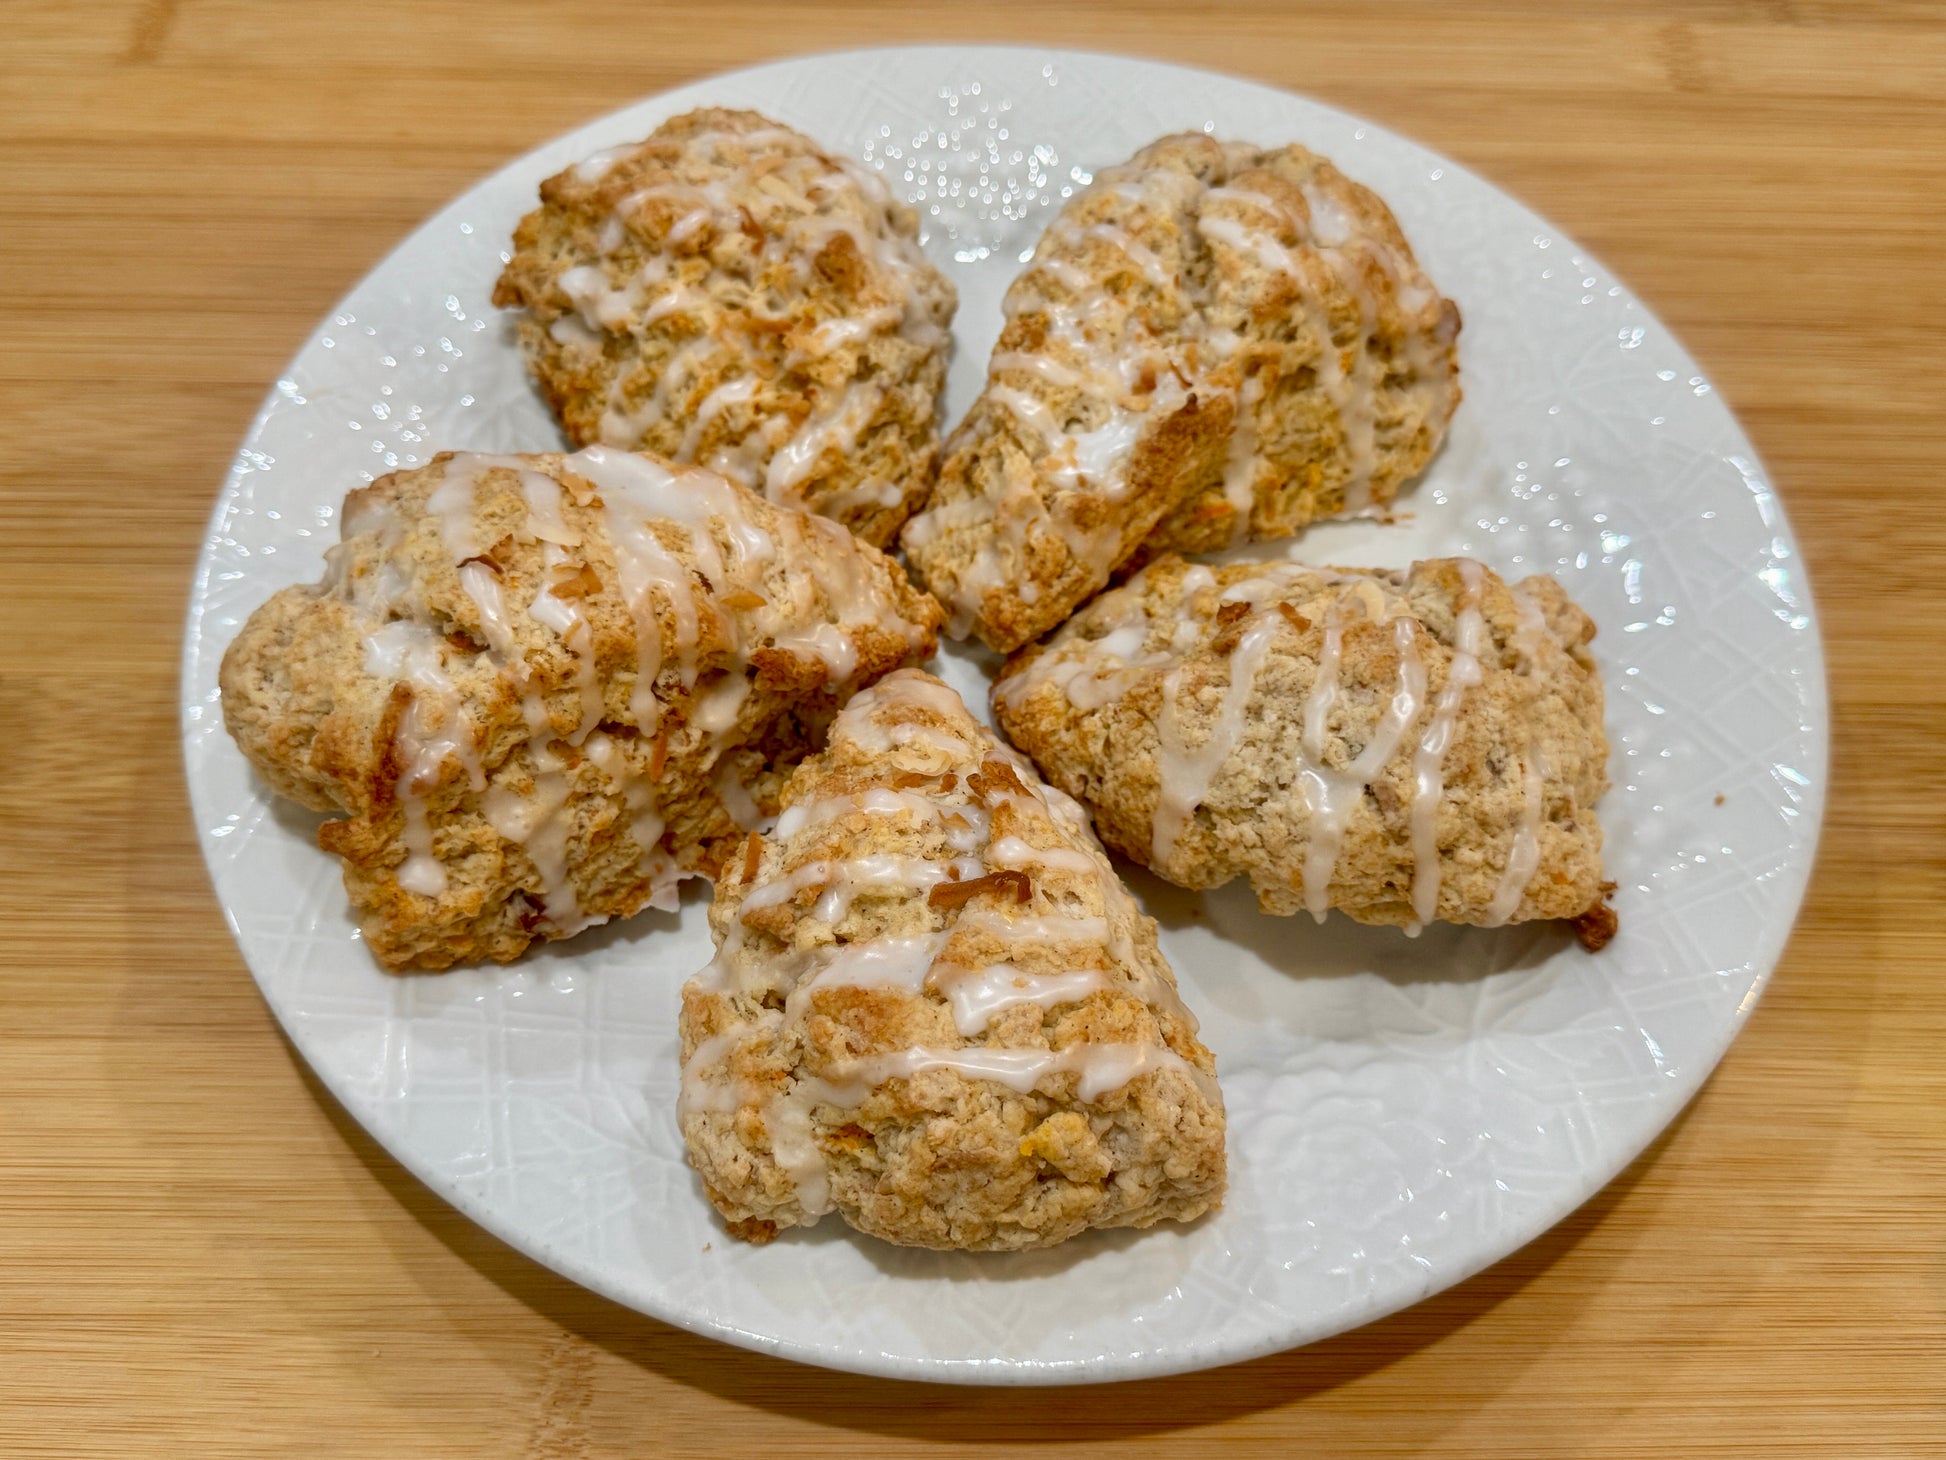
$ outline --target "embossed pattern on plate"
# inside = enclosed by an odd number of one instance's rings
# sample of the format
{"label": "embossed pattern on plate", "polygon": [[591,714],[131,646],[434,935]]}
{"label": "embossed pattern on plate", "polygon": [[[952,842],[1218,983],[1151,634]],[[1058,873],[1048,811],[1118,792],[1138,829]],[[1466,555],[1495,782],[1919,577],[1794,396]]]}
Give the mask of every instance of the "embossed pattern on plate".
{"label": "embossed pattern on plate", "polygon": [[[1608,272],[1537,216],[1461,168],[1384,130],[1301,98],[1207,73],[1101,56],[1004,49],[916,48],[812,57],[719,77],[615,113],[518,161],[437,213],[334,309],[275,385],[223,485],[195,581],[183,650],[183,731],[195,812],[214,883],[247,960],[281,1023],[336,1096],[414,1173],[497,1234],[580,1282],[674,1324],[808,1362],[888,1375],[981,1383],[1069,1382],[1154,1375],[1218,1364],[1318,1338],[1392,1311],[1473,1273],[1553,1224],[1619,1171],[1677,1112],[1726,1049],[1781,951],[1808,875],[1824,796],[1826,711],[1817,629],[1788,526],[1750,443],[1681,346]],[[709,957],[700,883],[681,907],[543,949],[516,966],[402,978],[383,975],[358,944],[335,865],[311,840],[316,818],[271,800],[223,733],[214,680],[221,653],[248,612],[279,587],[316,578],[346,488],[444,449],[552,449],[559,440],[488,297],[512,226],[551,171],[703,103],[754,106],[864,160],[923,210],[927,249],[962,291],[948,421],[967,408],[998,327],[1000,294],[1053,211],[1099,167],[1172,129],[1313,146],[1388,199],[1437,284],[1462,305],[1465,403],[1434,469],[1400,500],[1409,521],[1326,526],[1264,552],[1366,566],[1466,551],[1508,575],[1553,571],[1600,623],[1616,786],[1601,807],[1623,932],[1596,958],[1548,928],[1398,932],[1261,917],[1239,888],[1199,897],[1132,873],[1219,1061],[1231,1118],[1232,1193],[1224,1210],[1189,1229],[1093,1235],[1048,1253],[1000,1257],[901,1251],[827,1224],[758,1249],[725,1238],[685,1164],[675,1123],[677,987]],[[983,704],[980,657],[953,650],[942,672]]]}

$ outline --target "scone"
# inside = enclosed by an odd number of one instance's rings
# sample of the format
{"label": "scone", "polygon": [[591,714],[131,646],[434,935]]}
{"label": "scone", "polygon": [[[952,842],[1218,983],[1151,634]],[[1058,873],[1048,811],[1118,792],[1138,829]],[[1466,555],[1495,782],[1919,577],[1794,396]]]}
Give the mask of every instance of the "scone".
{"label": "scone", "polygon": [[974,720],[956,694],[930,675],[902,669],[854,698],[836,719],[828,748],[795,772],[777,828],[725,862],[710,915],[718,954],[683,990],[681,1124],[691,1162],[735,1234],[757,1242],[836,1210],[854,1227],[894,1243],[935,1248],[1003,1250],[1048,1246],[1088,1229],[1191,1219],[1220,1203],[1225,1180],[1224,1115],[1212,1064],[1158,947],[1154,923],[1138,911],[1075,806]]}
{"label": "scone", "polygon": [[1595,625],[1548,575],[1509,585],[1479,563],[1461,557],[1416,563],[1408,572],[1319,569],[1286,562],[1191,567],[1172,555],[1092,603],[1047,641],[1010,659],[993,691],[997,722],[1051,781],[1087,805],[1106,844],[1175,883],[1202,890],[1247,875],[1266,913],[1339,909],[1361,922],[1415,927],[1435,920],[1488,926],[1533,919],[1580,919],[1585,942],[1602,943],[1614,928],[1604,900],[1596,803],[1607,787],[1602,687],[1588,647]]}
{"label": "scone", "polygon": [[322,583],[283,590],[254,612],[224,656],[220,679],[227,729],[275,790],[316,810],[343,813],[320,829],[320,845],[339,856],[366,944],[387,967],[436,969],[472,959],[512,960],[530,944],[673,901],[680,876],[708,872],[778,805],[781,785],[853,691],[933,652],[940,611],[890,560],[829,521],[775,505],[716,475],[597,446],[571,456],[442,455],[350,494]]}
{"label": "scone", "polygon": [[1009,651],[1055,627],[1121,569],[1169,550],[1202,551],[1253,538],[1286,537],[1311,521],[1383,505],[1433,456],[1457,404],[1457,308],[1432,288],[1385,204],[1323,159],[1297,146],[1266,150],[1192,134],[1165,138],[1098,178],[1057,217],[1006,298],[1006,318],[983,393],[948,442],[937,488],[903,535],[909,563],[953,612],[948,631]]}
{"label": "scone", "polygon": [[540,207],[523,218],[493,297],[497,306],[520,309],[519,335],[530,369],[572,442],[652,451],[674,461],[700,463],[776,501],[833,517],[876,546],[886,545],[924,496],[937,461],[937,400],[943,385],[956,293],[919,249],[917,217],[874,174],[754,112],[705,109],[671,119],[644,141],[592,157],[542,183]]}

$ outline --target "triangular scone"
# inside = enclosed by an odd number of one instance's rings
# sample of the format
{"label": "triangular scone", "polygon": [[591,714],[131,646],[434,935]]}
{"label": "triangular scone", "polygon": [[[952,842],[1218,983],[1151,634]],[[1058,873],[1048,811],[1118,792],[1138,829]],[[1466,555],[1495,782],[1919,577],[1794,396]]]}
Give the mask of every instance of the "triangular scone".
{"label": "triangular scone", "polygon": [[1168,551],[1202,552],[1249,540],[1287,537],[1314,521],[1385,506],[1432,458],[1460,401],[1457,346],[1460,310],[1433,287],[1384,201],[1318,155],[1293,145],[1267,150],[1231,146],[1227,179],[1197,199],[1195,233],[1208,251],[1209,276],[1198,361],[1215,388],[1236,391],[1239,404],[1221,478],[1205,482],[1156,526],[1134,557],[1139,562]]}
{"label": "triangular scone", "polygon": [[754,112],[707,109],[676,116],[640,143],[604,151],[543,182],[540,207],[522,220],[494,295],[495,305],[522,308],[520,338],[528,363],[571,441],[652,451],[673,460],[702,463],[779,502],[834,517],[877,546],[887,544],[926,494],[938,456],[937,406],[949,354],[955,290],[919,249],[917,216],[873,172]]}
{"label": "triangular scone", "polygon": [[1030,266],[1011,286],[986,388],[948,441],[938,486],[903,536],[909,562],[952,612],[951,631],[1008,651],[1054,628],[1123,566],[1169,550],[1200,551],[1255,537],[1284,537],[1311,521],[1385,504],[1433,455],[1457,404],[1457,309],[1427,281],[1390,212],[1376,196],[1300,146],[1268,150],[1194,134],[1163,139],[1098,177],[1045,232]]}
{"label": "triangular scone", "polygon": [[776,829],[724,864],[711,914],[718,955],[683,991],[681,1122],[691,1161],[735,1233],[758,1242],[835,1210],[859,1230],[908,1246],[998,1250],[1045,1246],[1087,1229],[1190,1219],[1220,1203],[1224,1185],[1224,1115],[1212,1064],[1158,948],[1154,922],[1139,912],[1075,806],[975,721],[949,687],[918,671],[898,671],[854,698],[836,720],[828,749],[799,767]]}
{"label": "triangular scone", "polygon": [[940,611],[891,561],[830,521],[773,505],[716,475],[596,446],[571,456],[442,455],[350,494],[322,584],[285,589],[254,612],[225,655],[220,678],[226,723],[240,747],[277,790],[314,809],[345,814],[320,829],[320,844],[340,857],[367,944],[388,967],[440,968],[475,959],[511,960],[531,943],[672,901],[680,875],[707,872],[777,805],[780,786],[853,690],[933,652]]}
{"label": "triangular scone", "polygon": [[1471,559],[1427,560],[1405,572],[1318,569],[1285,562],[1191,567],[1172,555],[1096,600],[1047,641],[1014,656],[993,689],[1000,726],[1049,778],[1088,805],[1106,844],[1180,885],[1207,889],[1246,875],[1268,913],[1340,909],[1361,922],[1411,926],[1436,920],[1483,925],[1535,919],[1580,918],[1585,941],[1605,941],[1613,920],[1602,904],[1601,834],[1593,806],[1607,786],[1602,684],[1587,648],[1595,626],[1548,575],[1511,585]]}

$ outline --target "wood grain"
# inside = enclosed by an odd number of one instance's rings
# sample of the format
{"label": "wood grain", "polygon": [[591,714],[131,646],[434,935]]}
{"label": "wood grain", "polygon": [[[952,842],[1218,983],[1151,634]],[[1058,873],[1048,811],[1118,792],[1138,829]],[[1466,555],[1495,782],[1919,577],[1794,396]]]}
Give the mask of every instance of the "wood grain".
{"label": "wood grain", "polygon": [[[1938,473],[1946,383],[1946,12],[1923,4],[1335,5],[1013,2],[983,7],[862,3],[278,4],[207,0],[75,4],[12,0],[0,12],[0,615],[0,1352],[0,1450],[10,1454],[875,1454],[1076,1452],[1514,1455],[1938,1455],[1946,1452],[1946,900],[1946,497]],[[1396,1317],[1315,1347],[1204,1375],[1100,1390],[988,1394],[831,1376],[713,1345],[618,1309],[518,1257],[431,1197],[342,1116],[280,1039],[230,941],[197,856],[178,762],[175,662],[190,569],[214,490],[261,393],[319,314],[433,206],[527,147],[614,106],[715,70],[811,49],[950,38],[1025,41],[1150,53],[1299,89],[1430,142],[1523,197],[1603,256],[1686,339],[1749,428],[1788,501],[1826,628],[1836,726],[1832,807],[1806,911],[1773,987],[1706,1092],[1643,1160],[1561,1227],[1484,1275]]]}

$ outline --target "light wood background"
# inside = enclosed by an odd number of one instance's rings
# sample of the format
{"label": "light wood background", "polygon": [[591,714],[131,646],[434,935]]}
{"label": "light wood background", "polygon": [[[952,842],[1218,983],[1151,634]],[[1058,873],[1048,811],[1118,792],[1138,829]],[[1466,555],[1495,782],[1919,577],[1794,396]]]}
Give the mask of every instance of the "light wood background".
{"label": "light wood background", "polygon": [[[0,0],[0,1207],[0,1451],[10,1454],[738,1454],[1078,1453],[1946,1455],[1946,644],[1946,489],[1946,12],[1920,3],[1412,4],[838,4],[136,3]],[[175,660],[190,570],[211,498],[259,397],[319,315],[435,205],[530,146],[615,106],[712,71],[817,48],[954,37],[1096,46],[1212,66],[1306,92],[1429,142],[1511,190],[1596,250],[1681,334],[1746,423],[1773,471],[1808,559],[1830,656],[1836,751],[1823,850],[1804,916],[1772,988],[1705,1093],[1640,1163],[1560,1228],[1486,1274],[1396,1317],[1315,1347],[1199,1376],[1085,1391],[976,1392],[839,1377],[716,1346],[602,1302],[499,1245],[423,1190],[336,1109],[281,1041],[231,942],[198,859],[178,763]]]}

